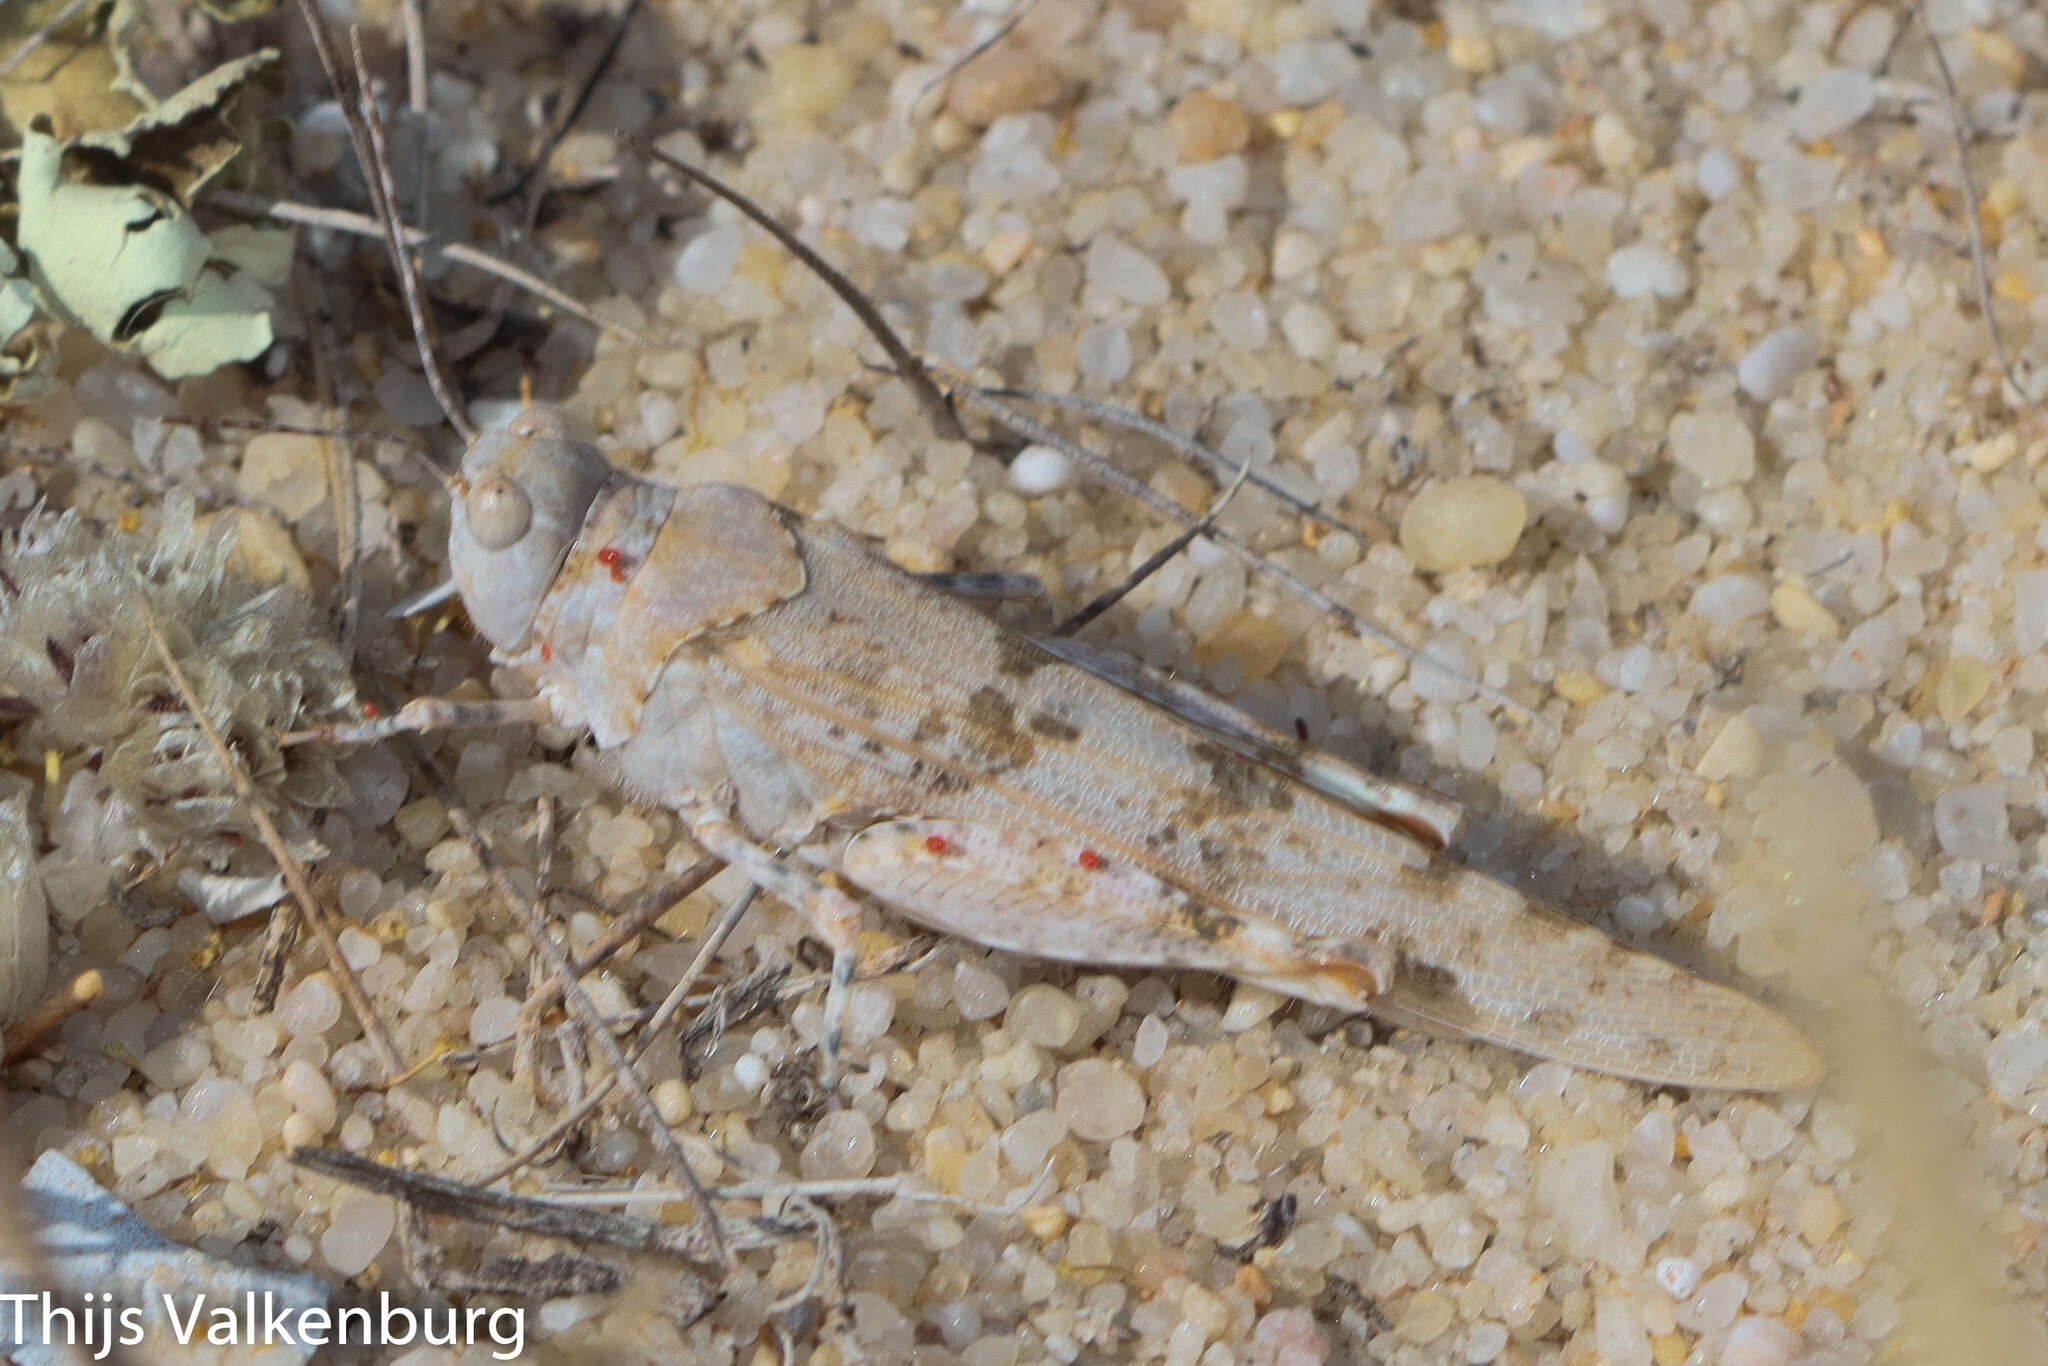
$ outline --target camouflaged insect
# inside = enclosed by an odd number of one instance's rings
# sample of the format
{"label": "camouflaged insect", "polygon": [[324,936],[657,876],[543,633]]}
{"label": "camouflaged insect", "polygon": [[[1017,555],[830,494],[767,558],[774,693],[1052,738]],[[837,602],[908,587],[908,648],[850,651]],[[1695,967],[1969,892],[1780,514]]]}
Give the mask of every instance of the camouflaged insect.
{"label": "camouflaged insect", "polygon": [[396,717],[329,732],[362,740],[399,730],[535,719],[588,727],[620,783],[639,797],[677,809],[703,846],[802,910],[836,958],[824,1043],[828,1070],[837,1048],[860,913],[847,883],[916,923],[1008,951],[1099,965],[1212,971],[1318,1003],[1656,1083],[1763,1091],[1811,1085],[1823,1070],[1815,1048],[1774,1010],[1621,943],[1443,855],[1459,813],[1448,799],[1360,772],[1188,687],[1089,646],[1017,635],[941,586],[881,558],[855,535],[730,485],[669,488],[615,469],[550,411],[536,409],[471,445],[454,484],[450,555],[456,589],[502,661],[532,671],[539,695],[528,702],[415,701]]}

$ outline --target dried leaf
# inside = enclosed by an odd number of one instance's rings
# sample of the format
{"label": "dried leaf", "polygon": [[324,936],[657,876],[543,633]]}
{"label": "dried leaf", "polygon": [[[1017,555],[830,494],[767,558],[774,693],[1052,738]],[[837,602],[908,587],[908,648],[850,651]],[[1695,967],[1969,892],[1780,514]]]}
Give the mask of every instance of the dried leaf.
{"label": "dried leaf", "polygon": [[[61,144],[40,127],[29,129],[16,178],[21,205],[17,236],[50,311],[74,318],[103,341],[140,353],[167,379],[199,374],[261,354],[273,340],[269,288],[288,272],[293,247],[290,234],[245,228],[225,229],[216,243],[201,231],[172,187],[194,188],[217,171],[238,145],[216,115],[229,94],[276,54],[263,53],[218,69],[124,131]],[[223,138],[206,132],[216,124]]]}
{"label": "dried leaf", "polygon": [[16,240],[29,258],[37,284],[65,311],[106,342],[122,341],[133,335],[138,310],[177,294],[195,281],[208,256],[208,241],[183,207],[166,193],[141,185],[95,185],[62,178],[63,145],[39,129],[30,129],[24,142],[17,179],[21,213]]}
{"label": "dried leaf", "polygon": [[211,70],[121,128],[84,134],[67,146],[67,172],[76,173],[76,163],[98,160],[113,163],[122,179],[159,188],[189,206],[194,196],[240,149],[243,143],[226,118],[235,97],[251,78],[279,61],[276,49],[263,49]]}
{"label": "dried leaf", "polygon": [[135,347],[162,377],[173,379],[210,373],[224,364],[261,355],[275,337],[269,314],[270,294],[263,284],[248,273],[219,274],[209,267],[183,295],[165,302],[151,325],[135,337]]}
{"label": "dried leaf", "polygon": [[123,86],[120,61],[107,34],[102,5],[90,5],[54,31],[48,39],[24,54],[24,45],[60,16],[70,0],[5,0],[0,5],[0,49],[11,61],[18,55],[21,62],[0,81],[0,110],[13,130],[25,129],[36,117],[48,118],[60,138],[93,129],[120,127],[154,103],[146,91],[141,99]]}
{"label": "dried leaf", "polygon": [[179,871],[176,881],[179,890],[216,925],[229,924],[268,909],[284,899],[286,888],[282,873],[257,876],[214,874],[189,866]]}

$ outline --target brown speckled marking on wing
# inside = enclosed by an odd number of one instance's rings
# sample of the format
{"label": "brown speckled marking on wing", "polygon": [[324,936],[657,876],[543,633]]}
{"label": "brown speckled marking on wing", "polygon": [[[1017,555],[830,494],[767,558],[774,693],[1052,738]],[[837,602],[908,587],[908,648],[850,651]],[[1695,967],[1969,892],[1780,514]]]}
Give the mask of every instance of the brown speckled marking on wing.
{"label": "brown speckled marking on wing", "polygon": [[1770,1009],[1652,956],[1636,952],[1218,745],[1202,730],[1061,660],[872,555],[851,536],[827,524],[803,524],[796,532],[811,575],[808,591],[755,616],[728,638],[699,642],[712,702],[864,808],[1083,838],[1104,857],[1127,861],[1228,915],[1266,919],[1309,938],[1372,938],[1398,951],[1394,985],[1370,1007],[1391,1021],[1475,1037],[1546,1057],[1661,1083],[1748,1089],[1794,1088],[1818,1079],[1819,1056],[1791,1025]]}

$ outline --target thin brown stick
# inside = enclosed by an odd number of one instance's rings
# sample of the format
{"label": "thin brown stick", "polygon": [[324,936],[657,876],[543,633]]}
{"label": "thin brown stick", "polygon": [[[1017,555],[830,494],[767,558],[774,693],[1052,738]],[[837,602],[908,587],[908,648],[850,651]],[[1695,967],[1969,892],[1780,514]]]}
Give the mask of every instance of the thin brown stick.
{"label": "thin brown stick", "polygon": [[687,1188],[697,1192],[696,1217],[688,1233],[695,1258],[730,1264],[732,1254],[686,1152],[660,1116],[645,1083],[583,989],[564,950],[541,919],[533,900],[521,894],[511,881],[501,860],[440,768],[413,734],[400,734],[399,740],[444,804],[451,825],[470,846],[500,902],[524,928],[562,990],[563,998],[584,1039],[605,1059],[614,1080],[622,1087],[636,1117]]}
{"label": "thin brown stick", "polygon": [[511,184],[485,198],[488,205],[501,204],[519,196],[545,167],[555,151],[580,120],[601,81],[614,62],[630,29],[644,7],[644,0],[629,0],[617,19],[610,35],[596,60],[580,82],[575,95],[549,130],[536,153]]}
{"label": "thin brown stick", "polygon": [[[714,856],[704,855],[671,882],[644,895],[633,908],[614,919],[575,961],[575,973],[580,977],[601,966],[636,937],[647,930],[676,904],[711,880],[726,865]],[[537,1016],[554,1006],[559,999],[559,985],[549,981],[538,985],[525,1006]]]}
{"label": "thin brown stick", "polygon": [[1249,454],[1239,467],[1236,476],[1214,501],[1206,514],[1198,521],[1188,526],[1138,566],[1119,583],[1104,591],[1054,629],[1053,636],[1066,636],[1075,634],[1112,607],[1187,548],[1194,540],[1207,534],[1244,485],[1251,472],[1251,462]]}
{"label": "thin brown stick", "polygon": [[907,118],[915,119],[922,104],[933,92],[953,80],[965,69],[1005,40],[1037,6],[1040,0],[1027,0],[992,33],[926,83],[912,101],[907,111]]}
{"label": "thin brown stick", "polygon": [[902,341],[877,308],[851,280],[748,196],[706,171],[683,162],[635,136],[621,131],[615,135],[631,149],[670,169],[735,206],[814,273],[847,305],[887,353],[895,370],[916,392],[941,438],[951,440],[965,439],[965,433],[946,397],[923,361]]}
{"label": "thin brown stick", "polygon": [[382,130],[368,92],[367,66],[362,60],[358,34],[354,44],[359,79],[352,79],[345,71],[332,34],[316,0],[298,0],[321,63],[336,96],[396,273],[429,385],[453,427],[467,444],[476,434],[454,400],[452,390],[440,370],[415,268],[405,248],[405,231],[396,211],[388,158],[383,149]]}
{"label": "thin brown stick", "polygon": [[[404,1071],[402,1059],[339,944],[324,907],[315,899],[305,869],[291,852],[244,769],[201,704],[192,683],[172,651],[153,610],[139,590],[137,598],[137,613],[168,675],[248,811],[260,839],[277,864],[301,916],[319,942],[342,993],[385,1069],[394,1074]],[[281,904],[272,915],[288,915],[292,912]]]}
{"label": "thin brown stick", "polygon": [[1913,10],[1928,41],[1945,94],[1952,133],[1957,146],[1957,162],[1966,205],[1968,234],[1978,302],[1998,363],[2005,379],[2026,409],[2039,421],[2048,422],[2048,412],[2026,391],[2008,349],[1995,313],[1987,252],[1983,235],[1980,199],[1968,158],[1972,131],[1953,73],[1927,15],[1924,0],[1915,0]]}
{"label": "thin brown stick", "polygon": [[692,1229],[607,1211],[511,1194],[433,1174],[392,1167],[342,1150],[300,1147],[288,1155],[295,1165],[347,1184],[399,1198],[425,1214],[465,1219],[538,1235],[599,1243],[631,1251],[663,1253],[694,1260],[699,1256],[699,1241]]}
{"label": "thin brown stick", "polygon": [[[407,245],[500,279],[588,323],[651,350],[665,344],[652,335],[605,316],[537,276],[465,244],[445,242],[427,232],[409,226],[402,229]],[[376,221],[361,214],[229,190],[208,190],[207,203],[241,213],[362,236],[382,237],[385,231]]]}
{"label": "thin brown stick", "polygon": [[[734,930],[759,889],[749,886],[729,904],[707,932],[694,958],[660,1006],[629,1058],[635,1064],[643,1057]],[[577,1102],[548,1131],[485,1176],[485,1184],[492,1184],[512,1174],[555,1146],[573,1127],[594,1112],[610,1092],[611,1083],[609,1079]]]}
{"label": "thin brown stick", "polygon": [[[342,584],[338,642],[344,667],[352,667],[358,641],[363,583],[361,547],[361,506],[353,443],[329,437],[321,439],[321,450],[330,503],[334,511],[336,562]],[[300,272],[302,294],[311,296],[315,341],[312,350],[316,399],[324,406],[334,406],[337,400],[332,311],[324,274],[318,271]]]}
{"label": "thin brown stick", "polygon": [[298,943],[299,917],[290,913],[282,906],[274,909],[267,924],[263,945],[259,951],[256,977],[253,987],[255,1010],[266,1015],[275,1009],[290,962],[291,956]]}
{"label": "thin brown stick", "polygon": [[[768,963],[743,978],[721,985],[678,1038],[678,1048],[686,1077],[695,1078],[709,1049],[730,1030],[748,1022],[779,1003],[789,985],[790,971],[788,963]],[[796,988],[798,992],[809,989],[811,980]]]}
{"label": "thin brown stick", "polygon": [[[534,997],[554,984],[537,952],[529,952],[527,965],[528,988],[527,1001],[515,1023],[514,1078],[530,1085],[538,1072],[538,1037],[541,1012],[533,1008]],[[553,797],[542,795],[536,803],[536,913],[544,918],[548,915],[547,899],[551,883],[556,843],[555,803]]]}
{"label": "thin brown stick", "polygon": [[28,37],[0,67],[0,77],[11,75],[31,55],[84,8],[89,0],[69,0],[68,4],[52,19]]}
{"label": "thin brown stick", "polygon": [[372,187],[372,205],[384,227],[387,248],[393,260],[426,379],[451,426],[467,445],[475,440],[478,430],[469,422],[440,361],[431,318],[427,310],[416,267],[405,245],[404,225],[398,209],[397,195],[381,113],[372,94],[370,77],[358,27],[350,27],[350,42],[357,80],[357,115],[367,132],[373,160],[362,168]]}
{"label": "thin brown stick", "polygon": [[401,15],[405,46],[407,78],[408,106],[415,114],[426,115],[429,107],[427,40],[423,0],[401,0]]}
{"label": "thin brown stick", "polygon": [[[1235,477],[1238,469],[1222,454],[1171,427],[1137,412],[1083,396],[1052,393],[1005,385],[985,391],[996,396],[1055,407],[1126,428],[1154,438],[1178,452]],[[1363,544],[1390,538],[1391,528],[1383,525],[1371,531],[1333,515],[1316,502],[1295,495],[1274,481],[1254,472],[1249,475],[1250,483],[1304,517],[1318,522],[1330,529],[1348,534]]]}
{"label": "thin brown stick", "polygon": [[8,1028],[5,1033],[5,1063],[12,1064],[35,1050],[48,1034],[66,1019],[96,1001],[104,989],[104,978],[98,970],[88,970],[79,974],[63,988],[47,997],[24,1019]]}
{"label": "thin brown stick", "polygon": [[[1224,528],[1212,526],[1204,535],[1255,572],[1268,576],[1360,635],[1398,655],[1415,667],[1427,667],[1452,677],[1515,716],[1543,730],[1555,730],[1553,724],[1507,694],[1424,653],[1332,597]],[[961,379],[952,390],[955,398],[1027,440],[1050,446],[1089,469],[1097,478],[1185,528],[1198,520],[1187,509],[1092,450],[997,400],[989,393]]]}

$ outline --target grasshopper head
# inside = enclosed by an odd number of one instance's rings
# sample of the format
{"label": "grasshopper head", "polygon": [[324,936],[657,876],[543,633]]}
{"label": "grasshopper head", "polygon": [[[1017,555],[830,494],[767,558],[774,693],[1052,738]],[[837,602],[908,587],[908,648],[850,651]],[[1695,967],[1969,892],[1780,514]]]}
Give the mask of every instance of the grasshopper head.
{"label": "grasshopper head", "polygon": [[547,408],[528,408],[503,431],[481,435],[465,454],[454,489],[449,548],[450,569],[465,606],[478,629],[501,650],[520,649],[542,599],[551,585],[600,488],[615,473],[603,455],[592,446],[573,438],[562,415]]}

